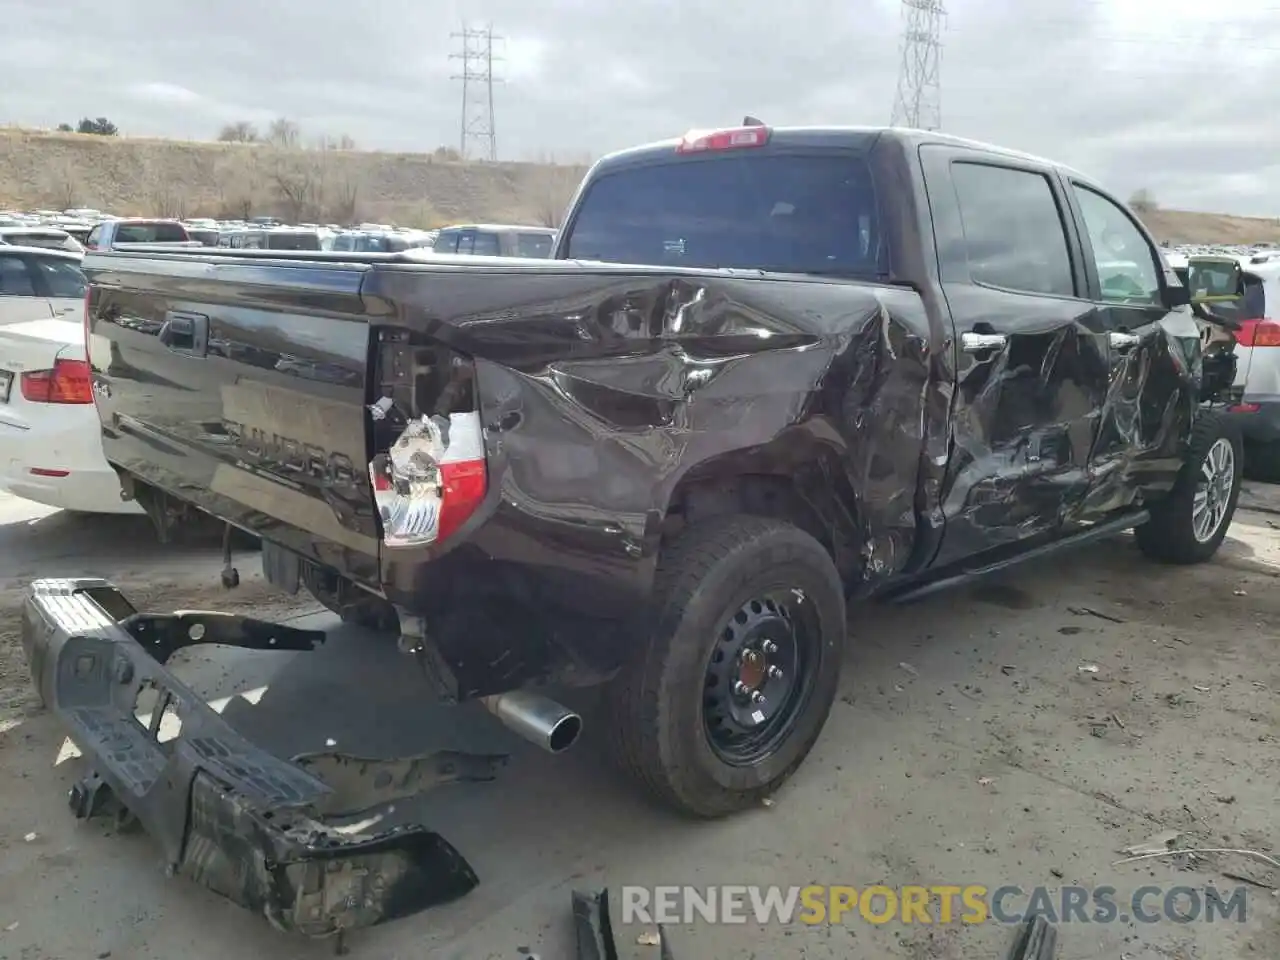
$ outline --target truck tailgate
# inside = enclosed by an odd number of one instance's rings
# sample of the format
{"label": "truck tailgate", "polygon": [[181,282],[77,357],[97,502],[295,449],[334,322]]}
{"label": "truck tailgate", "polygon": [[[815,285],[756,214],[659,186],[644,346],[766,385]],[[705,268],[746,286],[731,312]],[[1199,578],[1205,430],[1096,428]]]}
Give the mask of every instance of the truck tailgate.
{"label": "truck tailgate", "polygon": [[370,353],[370,324],[359,290],[367,265],[297,261],[237,261],[183,254],[164,255],[117,254],[88,257],[85,268],[91,285],[88,314],[90,354],[107,458],[149,484],[363,582],[378,584],[378,538],[368,474],[366,376]]}

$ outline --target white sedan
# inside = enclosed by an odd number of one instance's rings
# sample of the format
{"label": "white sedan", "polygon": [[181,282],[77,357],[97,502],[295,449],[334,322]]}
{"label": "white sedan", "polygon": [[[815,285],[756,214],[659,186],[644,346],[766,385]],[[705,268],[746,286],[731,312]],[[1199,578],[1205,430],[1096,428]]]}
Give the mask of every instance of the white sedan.
{"label": "white sedan", "polygon": [[0,245],[0,487],[14,495],[56,508],[95,513],[140,513],[138,504],[121,500],[120,481],[103,456],[99,422],[94,405],[84,344],[84,277],[80,269],[81,254],[39,247]]}

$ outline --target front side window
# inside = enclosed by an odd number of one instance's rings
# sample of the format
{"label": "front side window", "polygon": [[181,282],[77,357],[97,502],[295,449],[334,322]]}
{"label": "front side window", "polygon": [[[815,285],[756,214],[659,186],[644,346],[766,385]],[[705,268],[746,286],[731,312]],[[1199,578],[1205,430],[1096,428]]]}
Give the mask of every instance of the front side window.
{"label": "front side window", "polygon": [[1040,173],[987,164],[957,162],[952,165],[952,178],[960,209],[971,278],[975,283],[1017,292],[1068,297],[1076,296],[1068,243],[1062,216],[1049,179]]}
{"label": "front side window", "polygon": [[1131,218],[1118,204],[1088,188],[1075,183],[1074,189],[1088,236],[1101,288],[1101,299],[1108,302],[1138,305],[1158,304],[1161,300],[1161,286],[1154,253],[1146,238]]}

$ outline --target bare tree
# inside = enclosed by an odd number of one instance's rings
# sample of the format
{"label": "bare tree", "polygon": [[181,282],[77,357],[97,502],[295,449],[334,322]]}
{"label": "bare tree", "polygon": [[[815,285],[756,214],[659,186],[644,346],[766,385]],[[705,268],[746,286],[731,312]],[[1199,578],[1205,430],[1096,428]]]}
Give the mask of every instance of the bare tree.
{"label": "bare tree", "polygon": [[291,222],[297,223],[318,216],[324,205],[325,193],[325,165],[315,157],[302,152],[288,152],[276,157],[272,168],[271,179],[278,202]]}
{"label": "bare tree", "polygon": [[84,202],[84,184],[70,161],[62,160],[47,167],[47,186],[45,192],[49,204],[59,210],[71,209]]}
{"label": "bare tree", "polygon": [[301,133],[299,125],[293,121],[286,118],[280,117],[273,121],[268,128],[267,135],[267,141],[274,146],[284,149],[295,149],[299,144]]}
{"label": "bare tree", "polygon": [[1149,213],[1158,209],[1158,204],[1153,194],[1146,188],[1141,188],[1132,195],[1129,200],[1129,205],[1135,212],[1142,213]]}
{"label": "bare tree", "polygon": [[247,219],[252,216],[262,198],[263,190],[263,171],[256,151],[237,152],[223,158],[215,177],[222,215],[235,219]]}
{"label": "bare tree", "polygon": [[562,225],[563,217],[577,189],[584,171],[576,167],[552,166],[544,172],[541,196],[537,204],[536,215],[540,224],[544,226],[558,228]]}
{"label": "bare tree", "polygon": [[222,142],[233,143],[255,143],[261,138],[257,129],[252,123],[245,121],[238,121],[224,126],[219,133],[218,140]]}

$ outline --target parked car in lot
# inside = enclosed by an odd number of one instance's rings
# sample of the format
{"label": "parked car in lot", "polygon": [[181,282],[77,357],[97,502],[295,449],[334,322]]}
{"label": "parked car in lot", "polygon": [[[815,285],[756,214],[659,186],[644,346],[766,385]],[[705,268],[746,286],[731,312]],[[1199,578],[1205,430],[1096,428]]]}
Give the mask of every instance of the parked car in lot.
{"label": "parked car in lot", "polygon": [[1237,371],[1230,410],[1242,433],[1250,468],[1266,480],[1280,481],[1280,258],[1273,253],[1256,253],[1242,256],[1191,256],[1187,262],[1198,267],[1197,275],[1204,278],[1205,291],[1215,302],[1215,309],[1239,323],[1236,338]]}
{"label": "parked car in lot", "polygon": [[85,246],[66,230],[57,227],[42,225],[0,226],[0,245],[36,247],[79,253],[84,252]]}
{"label": "parked car in lot", "polygon": [[79,254],[41,248],[0,246],[0,487],[15,495],[50,506],[86,512],[139,513],[138,505],[121,500],[119,479],[103,457],[100,429],[92,403],[85,351],[83,314],[85,289]]}
{"label": "parked car in lot", "polygon": [[439,230],[431,249],[434,253],[531,258],[546,258],[550,256],[554,247],[557,233],[556,229],[539,227],[483,224],[446,226]]}
{"label": "parked car in lot", "polygon": [[109,250],[121,244],[178,244],[200,246],[199,242],[193,240],[181,222],[169,219],[122,218],[105,220],[94,226],[84,243],[87,249],[100,251]]}

